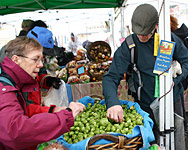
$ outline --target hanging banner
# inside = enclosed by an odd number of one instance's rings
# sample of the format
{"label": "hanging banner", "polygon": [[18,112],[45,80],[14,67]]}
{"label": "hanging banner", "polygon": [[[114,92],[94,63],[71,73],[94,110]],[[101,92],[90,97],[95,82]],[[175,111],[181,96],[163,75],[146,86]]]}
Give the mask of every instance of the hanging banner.
{"label": "hanging banner", "polygon": [[174,50],[175,46],[175,42],[165,41],[166,40],[161,40],[159,48],[158,53],[156,60],[154,69],[153,73],[159,74],[163,73],[163,75],[168,75],[169,70],[171,63]]}

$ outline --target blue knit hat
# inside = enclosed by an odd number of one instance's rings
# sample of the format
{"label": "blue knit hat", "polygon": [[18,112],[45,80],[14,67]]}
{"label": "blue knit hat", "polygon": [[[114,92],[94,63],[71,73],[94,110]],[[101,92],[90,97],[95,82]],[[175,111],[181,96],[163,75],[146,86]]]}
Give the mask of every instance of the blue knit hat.
{"label": "blue knit hat", "polygon": [[31,30],[29,32],[27,35],[29,38],[34,38],[45,48],[52,48],[54,47],[54,43],[53,36],[52,32],[47,29],[48,28],[40,27],[37,26],[35,27]]}

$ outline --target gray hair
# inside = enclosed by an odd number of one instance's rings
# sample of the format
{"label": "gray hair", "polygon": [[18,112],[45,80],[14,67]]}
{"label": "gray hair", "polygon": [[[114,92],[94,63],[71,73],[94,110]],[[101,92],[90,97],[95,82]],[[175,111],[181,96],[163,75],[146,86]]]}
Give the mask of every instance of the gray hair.
{"label": "gray hair", "polygon": [[5,48],[5,53],[7,57],[12,58],[13,55],[25,55],[29,52],[33,50],[42,50],[43,48],[41,44],[36,40],[34,38],[30,38],[25,36],[21,36],[16,38],[15,39],[8,42]]}

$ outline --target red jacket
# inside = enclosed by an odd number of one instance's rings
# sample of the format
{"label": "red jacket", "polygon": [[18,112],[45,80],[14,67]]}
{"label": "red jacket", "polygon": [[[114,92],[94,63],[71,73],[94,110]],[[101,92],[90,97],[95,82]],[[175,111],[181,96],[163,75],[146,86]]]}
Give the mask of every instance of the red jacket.
{"label": "red jacket", "polygon": [[[6,56],[1,64],[2,70],[8,74],[16,83],[16,87],[8,85],[4,85],[0,81],[0,119],[1,117],[0,126],[0,144],[4,149],[8,150],[12,149],[17,150],[26,149],[29,147],[48,141],[54,139],[58,137],[64,133],[70,131],[70,127],[74,125],[74,119],[72,113],[67,110],[63,110],[59,112],[55,113],[42,113],[34,115],[30,118],[27,116],[26,105],[25,101],[20,92],[22,89],[22,92],[32,92],[38,90],[38,87],[35,80],[20,67],[7,57]],[[19,92],[19,95],[15,94]]]}
{"label": "red jacket", "polygon": [[[30,92],[28,93],[27,108],[27,113],[29,117],[34,116],[32,115],[45,112],[49,112],[50,107],[45,106],[41,106],[41,93],[39,89],[38,91]],[[41,80],[48,74],[40,74],[42,75],[37,75],[37,78],[36,79],[38,88],[40,89],[40,84]],[[46,86],[45,82],[44,81],[43,88],[48,89],[50,88]]]}

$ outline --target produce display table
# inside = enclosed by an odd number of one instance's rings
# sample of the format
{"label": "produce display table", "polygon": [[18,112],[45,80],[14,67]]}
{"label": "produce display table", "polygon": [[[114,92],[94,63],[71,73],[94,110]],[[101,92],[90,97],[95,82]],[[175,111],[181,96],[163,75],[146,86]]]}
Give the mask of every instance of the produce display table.
{"label": "produce display table", "polygon": [[[77,101],[85,96],[98,95],[102,95],[102,81],[98,82],[91,82],[83,84],[73,84],[71,85],[72,95],[73,101]],[[131,101],[134,99],[130,96],[129,97],[127,90],[128,92],[128,85],[125,80],[122,80],[120,83],[119,87],[118,88],[118,95],[119,99]]]}

